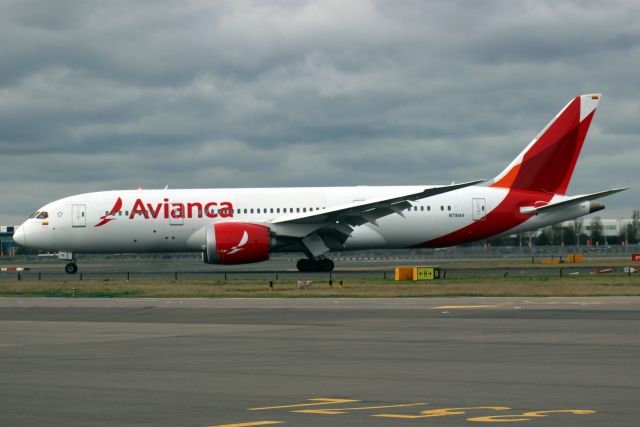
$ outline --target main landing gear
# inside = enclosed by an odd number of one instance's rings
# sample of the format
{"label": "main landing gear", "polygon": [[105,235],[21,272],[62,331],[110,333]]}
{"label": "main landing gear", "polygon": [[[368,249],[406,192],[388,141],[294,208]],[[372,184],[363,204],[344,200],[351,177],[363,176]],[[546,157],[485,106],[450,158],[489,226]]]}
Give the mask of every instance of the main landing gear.
{"label": "main landing gear", "polygon": [[71,262],[65,265],[65,272],[69,274],[73,274],[77,273],[78,269],[77,265],[73,262]]}
{"label": "main landing gear", "polygon": [[300,259],[297,263],[297,269],[301,272],[329,272],[333,271],[334,267],[334,262],[327,258],[322,257],[320,258],[306,258]]}

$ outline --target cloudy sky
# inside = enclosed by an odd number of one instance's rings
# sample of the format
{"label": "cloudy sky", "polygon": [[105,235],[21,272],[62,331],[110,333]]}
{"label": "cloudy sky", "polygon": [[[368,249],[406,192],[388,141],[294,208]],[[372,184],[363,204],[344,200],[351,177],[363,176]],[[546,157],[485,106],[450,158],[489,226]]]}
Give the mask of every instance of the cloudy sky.
{"label": "cloudy sky", "polygon": [[640,206],[640,3],[636,1],[522,1],[340,1],[108,1],[4,1],[0,8],[0,224],[16,224],[45,202],[77,193],[109,189],[219,187],[435,184],[494,177],[573,96],[596,91],[604,94],[570,186],[572,195],[628,185],[633,189],[608,199],[604,217],[617,218]]}

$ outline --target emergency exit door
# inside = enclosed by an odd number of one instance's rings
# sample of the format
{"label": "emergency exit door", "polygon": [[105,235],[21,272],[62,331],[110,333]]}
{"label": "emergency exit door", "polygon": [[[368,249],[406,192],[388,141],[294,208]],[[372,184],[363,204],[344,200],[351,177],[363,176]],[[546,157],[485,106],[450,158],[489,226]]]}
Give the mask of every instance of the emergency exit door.
{"label": "emergency exit door", "polygon": [[86,227],[86,205],[82,204],[76,204],[72,206],[72,227]]}
{"label": "emergency exit door", "polygon": [[472,215],[474,221],[480,220],[484,220],[486,213],[486,202],[484,198],[472,198]]}

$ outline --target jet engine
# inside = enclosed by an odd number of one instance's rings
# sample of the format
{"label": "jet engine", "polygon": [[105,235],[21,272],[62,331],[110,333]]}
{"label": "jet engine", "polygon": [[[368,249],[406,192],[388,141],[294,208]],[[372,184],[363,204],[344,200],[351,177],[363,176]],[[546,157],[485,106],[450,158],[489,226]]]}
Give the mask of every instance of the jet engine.
{"label": "jet engine", "polygon": [[272,246],[272,241],[270,229],[263,225],[247,223],[233,222],[222,222],[206,226],[206,243],[203,254],[203,259],[205,263],[212,264],[237,264],[259,262],[269,259],[269,253]]}

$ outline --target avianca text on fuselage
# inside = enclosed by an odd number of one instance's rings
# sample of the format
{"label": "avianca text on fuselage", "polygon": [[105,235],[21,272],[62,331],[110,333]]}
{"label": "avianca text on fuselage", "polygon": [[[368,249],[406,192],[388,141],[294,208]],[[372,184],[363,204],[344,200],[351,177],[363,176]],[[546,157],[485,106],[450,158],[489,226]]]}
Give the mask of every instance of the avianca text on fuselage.
{"label": "avianca text on fuselage", "polygon": [[[209,218],[231,218],[234,216],[233,211],[233,204],[230,202],[218,202],[212,201],[204,203],[200,202],[170,202],[168,198],[164,198],[162,203],[146,203],[138,197],[135,201],[127,219],[133,219],[137,216],[146,220],[153,219],[168,219],[172,218],[176,219]],[[122,211],[122,203],[119,197],[111,212],[102,219],[100,223],[96,224],[96,227],[104,225],[115,215]]]}

